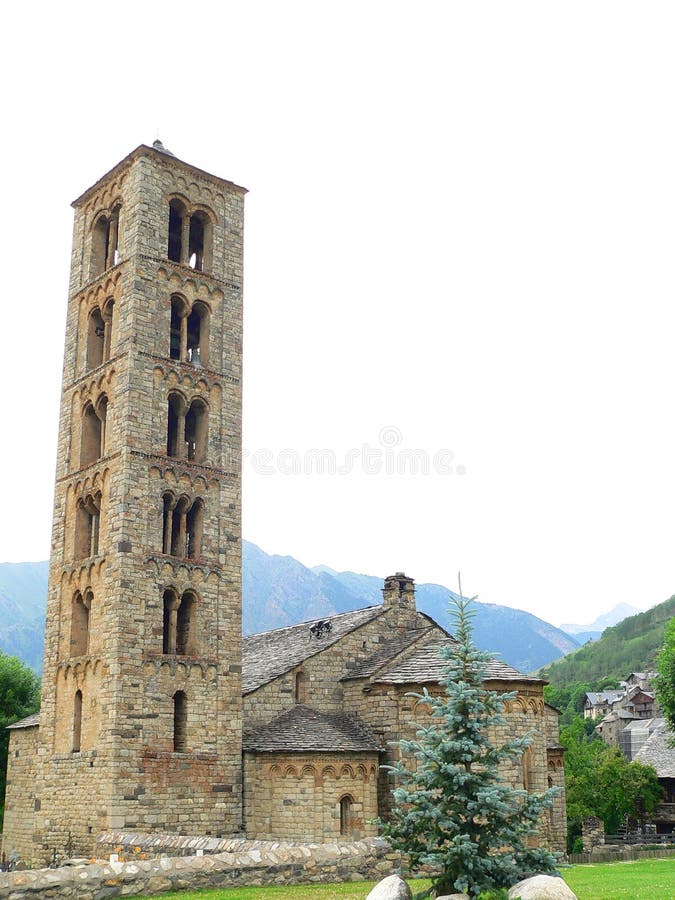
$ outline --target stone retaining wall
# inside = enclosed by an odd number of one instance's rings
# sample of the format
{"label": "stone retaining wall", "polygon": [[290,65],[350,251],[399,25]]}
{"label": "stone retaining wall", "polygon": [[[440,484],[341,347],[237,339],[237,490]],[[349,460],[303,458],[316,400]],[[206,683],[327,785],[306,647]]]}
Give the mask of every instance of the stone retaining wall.
{"label": "stone retaining wall", "polygon": [[[258,842],[236,841],[224,842],[238,845],[227,851],[210,853],[202,847],[205,855],[152,859],[137,858],[127,862],[102,862],[58,868],[0,873],[0,899],[33,900],[40,898],[79,900],[104,900],[108,898],[160,894],[167,891],[293,883],[333,883],[354,880],[379,879],[397,870],[400,864],[400,855],[392,851],[382,838],[340,844],[291,844],[279,842]],[[116,835],[139,839],[140,835]],[[118,842],[117,846],[127,847],[126,842]],[[173,839],[188,841],[192,838]],[[101,837],[114,837],[112,833]]]}

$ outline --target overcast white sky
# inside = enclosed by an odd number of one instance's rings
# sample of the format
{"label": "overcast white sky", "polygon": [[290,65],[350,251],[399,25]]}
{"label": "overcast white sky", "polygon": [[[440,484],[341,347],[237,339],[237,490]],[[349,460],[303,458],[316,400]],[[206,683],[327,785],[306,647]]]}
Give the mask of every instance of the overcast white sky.
{"label": "overcast white sky", "polygon": [[[402,569],[417,579],[455,586],[461,568],[464,590],[487,601],[523,608],[553,622],[587,622],[620,601],[646,607],[675,594],[675,274],[673,262],[675,234],[675,8],[670,2],[329,2],[66,3],[9,5],[3,13],[3,213],[1,219],[3,310],[0,561],[38,560],[48,557],[73,199],[135,147],[158,136],[180,158],[247,187],[245,315],[244,536],[269,552],[381,576]],[[336,471],[319,474],[304,455],[313,448],[332,451]],[[411,473],[407,449],[428,460],[428,474]]]}

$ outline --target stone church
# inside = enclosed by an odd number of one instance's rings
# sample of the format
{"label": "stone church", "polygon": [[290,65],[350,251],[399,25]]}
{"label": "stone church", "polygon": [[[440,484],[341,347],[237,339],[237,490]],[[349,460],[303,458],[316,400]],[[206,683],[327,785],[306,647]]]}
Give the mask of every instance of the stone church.
{"label": "stone church", "polygon": [[[11,726],[3,847],[35,865],[66,854],[92,854],[97,835],[108,830],[335,842],[375,834],[374,816],[388,814],[391,785],[382,764],[395,760],[395,739],[413,734],[417,714],[411,692],[424,686],[437,691],[442,668],[439,648],[453,637],[415,607],[414,581],[400,573],[385,579],[382,604],[241,639],[241,427],[243,224],[244,189],[177,159],[159,143],[138,147],[74,202],[75,216],[64,359],[40,713]],[[521,763],[503,776],[536,792],[564,782],[556,712],[543,702],[543,682],[494,660],[487,673],[490,687],[517,692],[501,737],[530,732],[535,736]],[[564,850],[565,806],[562,793],[540,827],[541,842]]]}

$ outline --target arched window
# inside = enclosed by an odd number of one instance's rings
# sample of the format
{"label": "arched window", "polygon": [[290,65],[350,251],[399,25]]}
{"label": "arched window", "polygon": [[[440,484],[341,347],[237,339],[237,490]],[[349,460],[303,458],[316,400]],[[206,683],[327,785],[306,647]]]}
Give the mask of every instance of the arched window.
{"label": "arched window", "polygon": [[206,271],[210,264],[210,249],[212,237],[212,231],[211,222],[207,213],[200,210],[189,213],[185,205],[181,200],[174,198],[169,202],[169,218],[167,255],[170,260],[180,264],[189,266],[199,271]]}
{"label": "arched window", "polygon": [[307,676],[305,672],[300,671],[295,674],[294,699],[296,704],[305,704],[307,701]]}
{"label": "arched window", "polygon": [[173,748],[174,752],[186,752],[187,744],[187,699],[186,694],[182,691],[177,691],[173,697],[173,716],[174,720],[173,739]]}
{"label": "arched window", "polygon": [[210,313],[208,307],[202,302],[196,301],[190,310],[186,301],[180,294],[173,294],[171,298],[170,340],[169,351],[170,358],[193,364],[197,366],[206,365],[208,361],[209,325]]}
{"label": "arched window", "polygon": [[340,799],[340,835],[350,835],[352,830],[353,812],[353,797],[346,795]]}
{"label": "arched window", "polygon": [[105,303],[102,313],[103,324],[104,328],[103,357],[103,362],[110,360],[113,321],[115,306],[114,298],[108,298]]}
{"label": "arched window", "polygon": [[183,397],[176,393],[170,393],[168,400],[167,433],[167,455],[181,458],[200,463],[204,462],[206,458],[207,435],[208,425],[208,408],[205,402],[198,398],[194,399],[187,410]]}
{"label": "arched window", "polygon": [[181,450],[183,449],[185,441],[185,402],[180,394],[173,393],[169,395],[168,402],[167,441],[167,455],[177,457],[182,456]]}
{"label": "arched window", "polygon": [[196,603],[195,596],[190,592],[185,592],[182,597],[177,613],[176,634],[176,653],[179,655],[194,655],[195,651],[194,644],[194,637],[193,633],[195,624],[194,618]]}
{"label": "arched window", "polygon": [[88,653],[89,635],[89,620],[93,595],[91,591],[86,591],[84,598],[80,592],[75,593],[72,604],[71,623],[70,652],[70,656],[83,656]]}
{"label": "arched window", "polygon": [[88,371],[95,368],[103,363],[104,357],[105,333],[105,324],[99,308],[95,307],[90,313],[88,318],[87,337],[87,358],[86,363]]}
{"label": "arched window", "polygon": [[105,441],[105,429],[107,417],[108,399],[103,394],[97,401],[96,410],[90,402],[84,408],[82,418],[81,433],[80,466],[85,467],[95,462],[104,455]]}
{"label": "arched window", "polygon": [[90,495],[79,500],[76,507],[75,538],[74,554],[76,559],[83,559],[98,554],[99,544],[100,509],[101,500],[100,493],[94,496]]}
{"label": "arched window", "polygon": [[184,227],[184,221],[187,219],[185,205],[179,200],[175,199],[170,201],[169,210],[168,259],[180,263],[183,261]]}
{"label": "arched window", "polygon": [[73,718],[73,732],[72,751],[73,753],[80,752],[81,742],[82,716],[82,690],[77,690],[74,697]]}
{"label": "arched window", "polygon": [[101,442],[101,423],[91,403],[87,403],[82,414],[80,465],[82,467],[88,466],[100,458]]}
{"label": "arched window", "polygon": [[119,218],[119,208],[115,208],[109,216],[102,214],[96,219],[92,231],[90,269],[90,279],[96,278],[105,271],[118,263],[119,259],[118,242]]}
{"label": "arched window", "polygon": [[187,319],[187,360],[194,365],[208,365],[209,323],[209,309],[202,303],[196,301]]}
{"label": "arched window", "polygon": [[186,537],[185,556],[190,559],[194,559],[200,557],[203,523],[203,502],[198,498],[186,512]]}
{"label": "arched window", "polygon": [[208,418],[208,408],[202,399],[194,399],[190,405],[185,417],[185,439],[187,459],[199,463],[205,461]]}
{"label": "arched window", "polygon": [[165,654],[176,654],[176,647],[177,610],[179,603],[179,599],[176,593],[173,589],[167,589],[163,595],[163,647],[162,652]]}
{"label": "arched window", "polygon": [[179,598],[174,588],[168,588],[163,595],[163,647],[162,652],[167,655],[196,655],[196,618],[197,599],[193,591],[187,591]]}
{"label": "arched window", "polygon": [[204,213],[196,212],[190,217],[189,238],[189,250],[188,254],[190,267],[204,272],[205,264],[205,242],[208,223],[208,219]]}
{"label": "arched window", "polygon": [[163,511],[162,534],[162,552],[168,555],[184,558],[195,559],[201,555],[201,547],[203,530],[204,508],[204,501],[199,497],[192,502],[186,497],[176,498],[168,491],[162,498]]}
{"label": "arched window", "polygon": [[178,360],[183,359],[182,339],[184,328],[184,322],[186,315],[186,307],[182,298],[175,294],[171,299],[170,345],[170,358]]}

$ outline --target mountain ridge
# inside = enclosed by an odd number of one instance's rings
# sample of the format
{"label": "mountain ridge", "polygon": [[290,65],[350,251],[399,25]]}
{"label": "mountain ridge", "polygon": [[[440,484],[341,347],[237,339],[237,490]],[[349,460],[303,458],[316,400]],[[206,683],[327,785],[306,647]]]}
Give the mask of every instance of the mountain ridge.
{"label": "mountain ridge", "polygon": [[[382,578],[353,572],[338,572],[328,566],[307,567],[292,557],[268,554],[254,543],[242,541],[242,631],[246,634],[292,625],[306,620],[327,617],[381,602]],[[479,646],[523,672],[529,672],[578,647],[578,643],[563,631],[530,613],[491,603],[476,601],[474,607],[474,639]],[[38,672],[41,668],[48,562],[0,564],[0,650],[18,656]],[[416,599],[418,608],[452,633],[451,605],[459,596],[446,586],[430,583],[416,584]]]}

